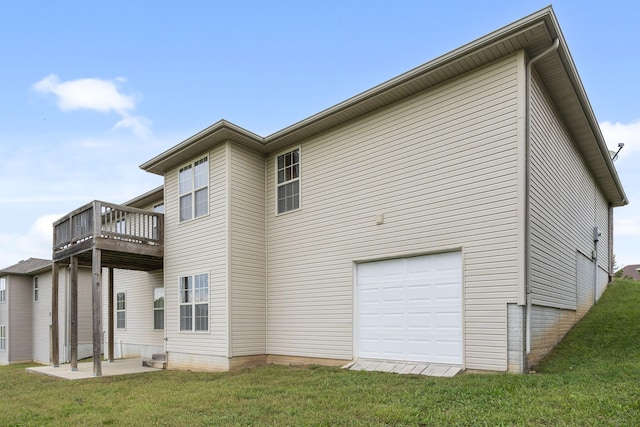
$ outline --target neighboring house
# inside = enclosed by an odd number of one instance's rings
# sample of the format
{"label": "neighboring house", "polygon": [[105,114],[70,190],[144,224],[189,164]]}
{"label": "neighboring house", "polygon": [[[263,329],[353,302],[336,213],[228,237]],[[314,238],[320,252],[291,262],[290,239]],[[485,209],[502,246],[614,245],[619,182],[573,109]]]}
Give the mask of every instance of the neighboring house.
{"label": "neighboring house", "polygon": [[[141,169],[164,177],[164,186],[122,206],[94,201],[54,223],[54,270],[75,260],[94,269],[94,355],[101,354],[102,324],[122,326],[108,329],[107,354],[143,354],[163,348],[169,369],[227,370],[259,363],[310,363],[341,365],[357,359],[435,363],[476,370],[524,372],[543,357],[594,304],[612,275],[612,208],[628,203],[602,135],[551,7],[544,9],[269,136],[261,137],[223,120],[142,164]],[[162,282],[163,342],[153,321]],[[101,298],[108,299],[106,320],[101,319]],[[101,374],[100,357],[94,357],[94,374]],[[162,202],[164,214],[151,211]]]}
{"label": "neighboring house", "polygon": [[[30,361],[49,364],[51,360],[50,335],[51,317],[51,307],[52,261],[43,259],[31,258],[12,266],[0,270],[0,364],[20,363]],[[79,357],[87,357],[91,355],[92,341],[90,325],[91,313],[91,306],[86,299],[91,295],[86,286],[79,286],[79,317],[81,321],[79,341]],[[64,332],[60,335],[59,356],[62,361],[69,361],[70,356],[68,326],[70,319],[62,316],[59,320],[59,328]],[[68,286],[68,271],[59,271],[61,288],[58,304],[66,314],[69,297]],[[90,283],[91,271],[84,269],[79,274],[79,280],[85,284]]]}
{"label": "neighboring house", "polygon": [[616,273],[616,278],[619,274],[620,277],[625,278],[631,278],[631,279],[640,281],[640,264],[635,264],[637,265],[628,265],[624,267]]}

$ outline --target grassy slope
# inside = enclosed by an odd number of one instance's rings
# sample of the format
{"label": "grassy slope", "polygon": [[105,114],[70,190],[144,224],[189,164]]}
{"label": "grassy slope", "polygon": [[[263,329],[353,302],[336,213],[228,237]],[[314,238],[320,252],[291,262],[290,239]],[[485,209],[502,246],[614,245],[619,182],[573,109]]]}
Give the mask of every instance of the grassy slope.
{"label": "grassy slope", "polygon": [[620,281],[610,287],[598,304],[537,369],[539,373],[534,375],[492,374],[468,374],[449,379],[366,372],[353,372],[329,368],[297,368],[270,366],[222,374],[162,371],[157,373],[95,379],[73,382],[24,373],[24,365],[0,367],[0,425],[355,425],[637,425],[640,419],[640,282]]}

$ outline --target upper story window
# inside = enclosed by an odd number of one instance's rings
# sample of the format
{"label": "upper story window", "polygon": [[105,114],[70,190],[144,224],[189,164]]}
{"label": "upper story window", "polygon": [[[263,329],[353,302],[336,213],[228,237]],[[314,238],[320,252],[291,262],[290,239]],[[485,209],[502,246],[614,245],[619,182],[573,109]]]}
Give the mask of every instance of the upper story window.
{"label": "upper story window", "polygon": [[6,302],[6,278],[4,277],[0,277],[0,303]]}
{"label": "upper story window", "polygon": [[300,209],[300,149],[296,148],[277,157],[277,214]]}
{"label": "upper story window", "polygon": [[189,165],[182,167],[179,171],[179,210],[180,208],[179,218],[181,222],[202,216],[208,214],[208,184],[209,180],[208,173],[208,157],[204,157]]}
{"label": "upper story window", "polygon": [[116,329],[126,329],[126,296],[124,292],[120,292],[116,294]]}
{"label": "upper story window", "polygon": [[39,298],[39,291],[38,276],[34,276],[33,281],[33,298],[34,302],[38,302]]}
{"label": "upper story window", "polygon": [[209,298],[208,275],[206,274],[192,276],[180,277],[180,289],[179,287],[180,296],[179,300],[180,306],[180,331],[208,331],[209,321]]}

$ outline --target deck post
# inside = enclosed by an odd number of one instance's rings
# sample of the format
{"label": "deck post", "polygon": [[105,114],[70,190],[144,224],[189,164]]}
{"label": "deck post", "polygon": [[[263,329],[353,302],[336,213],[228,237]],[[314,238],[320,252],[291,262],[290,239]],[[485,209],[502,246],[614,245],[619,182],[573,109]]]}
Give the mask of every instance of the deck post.
{"label": "deck post", "polygon": [[108,327],[108,359],[110,363],[114,362],[114,330],[115,326],[114,321],[114,268],[110,267],[108,270],[108,304],[109,308],[108,319],[109,324]]}
{"label": "deck post", "polygon": [[101,353],[102,325],[101,324],[102,313],[101,300],[102,276],[101,255],[101,250],[94,247],[92,250],[92,304],[93,326],[93,373],[94,377],[98,377],[102,376]]}
{"label": "deck post", "polygon": [[70,357],[71,371],[77,371],[78,357],[78,260],[76,256],[72,256],[70,259],[70,312],[70,338],[71,352]]}
{"label": "deck post", "polygon": [[52,282],[51,317],[51,361],[53,367],[59,367],[59,336],[58,313],[58,289],[59,285],[58,264],[57,262],[53,262],[52,267]]}

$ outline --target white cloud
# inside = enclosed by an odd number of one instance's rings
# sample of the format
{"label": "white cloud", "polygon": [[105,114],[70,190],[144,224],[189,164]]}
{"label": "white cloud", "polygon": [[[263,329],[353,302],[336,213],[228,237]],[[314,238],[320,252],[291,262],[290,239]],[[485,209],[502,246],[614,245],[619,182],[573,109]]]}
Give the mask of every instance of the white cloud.
{"label": "white cloud", "polygon": [[125,128],[131,129],[135,135],[141,138],[147,138],[150,133],[150,128],[151,122],[147,119],[143,117],[140,117],[125,115],[121,120],[114,125],[114,129]]}
{"label": "white cloud", "polygon": [[60,82],[58,76],[51,74],[46,77],[32,86],[35,90],[46,94],[50,93],[57,96],[58,106],[64,111],[83,109],[95,110],[103,112],[115,111],[122,115],[135,108],[135,101],[133,97],[119,93],[117,86],[111,81],[92,78],[87,78],[64,82]]}
{"label": "white cloud", "polygon": [[43,94],[51,94],[56,97],[58,106],[62,111],[85,110],[92,110],[105,113],[115,112],[123,118],[115,125],[113,129],[126,128],[131,129],[138,137],[145,137],[149,135],[151,122],[147,118],[131,115],[136,106],[136,100],[134,96],[122,94],[119,90],[118,84],[125,83],[126,79],[119,77],[113,81],[95,78],[85,78],[61,82],[56,74],[51,74],[32,85],[32,89]]}
{"label": "white cloud", "polygon": [[619,143],[625,143],[624,147],[619,156],[628,155],[640,151],[640,120],[636,120],[636,121],[626,124],[620,122],[612,123],[607,121],[600,123],[601,129],[607,143],[608,148],[611,150],[617,151]]}
{"label": "white cloud", "polygon": [[52,253],[52,224],[63,215],[49,214],[38,218],[25,235],[4,234],[0,234],[0,268],[5,268],[31,257],[49,259],[51,259]]}
{"label": "white cloud", "polygon": [[614,230],[622,235],[629,237],[636,237],[640,238],[640,222],[636,219],[631,218],[627,217],[621,217],[615,221],[615,226]]}

